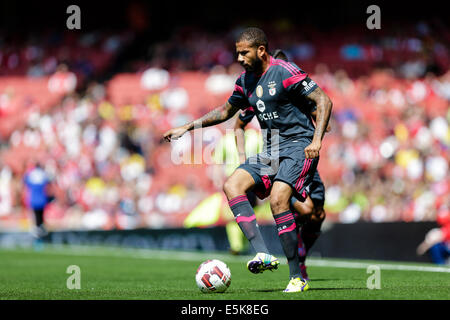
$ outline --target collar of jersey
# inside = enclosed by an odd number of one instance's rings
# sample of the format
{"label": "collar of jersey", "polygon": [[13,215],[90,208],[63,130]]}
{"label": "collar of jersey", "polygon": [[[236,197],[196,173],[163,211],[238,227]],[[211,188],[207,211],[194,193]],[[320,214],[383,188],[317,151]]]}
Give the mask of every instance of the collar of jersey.
{"label": "collar of jersey", "polygon": [[256,78],[260,78],[267,73],[270,68],[273,64],[273,60],[274,60],[272,56],[270,56],[270,59],[269,66],[264,73],[259,76],[257,76],[255,75]]}

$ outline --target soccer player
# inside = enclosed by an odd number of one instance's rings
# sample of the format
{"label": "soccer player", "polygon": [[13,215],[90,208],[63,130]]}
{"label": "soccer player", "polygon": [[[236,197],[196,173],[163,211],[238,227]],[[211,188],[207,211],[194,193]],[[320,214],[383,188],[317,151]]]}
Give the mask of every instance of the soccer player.
{"label": "soccer player", "polygon": [[24,182],[28,192],[28,205],[33,210],[35,226],[32,229],[32,235],[36,238],[35,245],[37,249],[42,245],[42,239],[47,233],[46,229],[44,226],[44,212],[46,205],[50,202],[51,198],[48,190],[50,181],[47,174],[39,163],[37,163],[34,168],[27,173],[24,178]]}
{"label": "soccer player", "polygon": [[[325,200],[325,188],[317,169],[312,182],[307,188],[307,197],[304,202],[298,201],[295,197],[291,197],[291,207],[297,224],[298,250],[301,272],[304,279],[309,280],[306,270],[305,262],[307,254],[312,246],[320,235],[321,226],[326,216],[323,208]],[[255,115],[254,109],[250,107],[240,113],[236,120],[235,127],[237,150],[240,157],[240,162],[244,163],[246,159],[245,145],[247,142],[245,138],[244,131],[247,124],[251,122]],[[286,54],[280,49],[276,49],[273,54],[273,58],[288,61]],[[264,186],[260,190],[256,190],[258,197],[262,200],[267,196],[270,191]],[[316,106],[313,105],[311,115],[315,121],[316,115]],[[329,125],[326,130],[327,132],[331,130]]]}
{"label": "soccer player", "polygon": [[[306,188],[312,180],[319,158],[319,153],[331,113],[332,104],[330,99],[304,71],[292,64],[272,57],[268,51],[268,42],[263,30],[256,28],[247,28],[239,36],[236,42],[236,50],[239,63],[246,69],[237,79],[233,93],[225,104],[216,108],[202,117],[181,127],[171,129],[164,134],[164,138],[169,141],[178,138],[188,131],[197,128],[214,125],[228,120],[240,109],[253,108],[262,129],[264,141],[264,151],[256,156],[248,158],[245,163],[239,166],[224,184],[224,191],[229,201],[229,205],[239,225],[257,253],[255,257],[246,264],[251,272],[256,273],[276,268],[279,264],[278,259],[269,254],[256,223],[253,209],[246,197],[246,192],[259,185],[264,185],[273,179],[273,184],[270,191],[270,205],[277,227],[282,247],[288,261],[290,282],[284,292],[300,292],[309,289],[308,282],[302,278],[298,253],[298,243],[295,219],[290,206],[290,199],[292,195],[303,202],[306,197]],[[311,117],[310,101],[317,106],[316,127]]]}

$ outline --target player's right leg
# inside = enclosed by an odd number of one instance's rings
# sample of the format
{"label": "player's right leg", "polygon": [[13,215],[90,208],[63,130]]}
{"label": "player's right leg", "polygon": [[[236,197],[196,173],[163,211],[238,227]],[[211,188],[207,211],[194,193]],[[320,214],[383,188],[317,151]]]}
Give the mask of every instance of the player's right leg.
{"label": "player's right leg", "polygon": [[277,269],[279,264],[278,259],[270,254],[265,244],[256,221],[256,217],[253,209],[246,195],[247,191],[255,186],[255,180],[259,182],[258,178],[252,170],[248,166],[243,168],[239,167],[224,183],[224,191],[228,199],[231,211],[232,211],[240,228],[256,252],[256,256],[247,263],[247,268],[253,273],[260,273],[267,270]]}

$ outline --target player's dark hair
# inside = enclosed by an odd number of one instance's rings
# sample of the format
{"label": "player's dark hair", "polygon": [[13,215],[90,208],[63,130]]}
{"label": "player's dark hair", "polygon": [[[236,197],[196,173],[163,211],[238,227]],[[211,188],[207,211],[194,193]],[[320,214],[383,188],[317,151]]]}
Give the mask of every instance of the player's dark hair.
{"label": "player's dark hair", "polygon": [[255,47],[264,46],[268,51],[268,42],[267,38],[265,34],[261,29],[254,27],[250,27],[241,32],[237,38],[236,42],[246,41],[250,42],[251,46]]}
{"label": "player's dark hair", "polygon": [[273,58],[278,59],[284,60],[284,61],[288,62],[289,59],[288,58],[286,54],[280,49],[276,49],[273,53]]}

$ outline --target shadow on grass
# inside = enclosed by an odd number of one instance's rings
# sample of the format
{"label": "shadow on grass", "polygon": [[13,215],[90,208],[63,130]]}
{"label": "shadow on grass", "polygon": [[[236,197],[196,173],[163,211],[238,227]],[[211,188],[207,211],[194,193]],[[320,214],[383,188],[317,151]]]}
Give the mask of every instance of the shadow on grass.
{"label": "shadow on grass", "polygon": [[310,283],[322,281],[334,281],[343,280],[341,279],[334,279],[329,278],[325,279],[311,279],[307,281]]}
{"label": "shadow on grass", "polygon": [[271,288],[273,289],[266,289],[252,290],[252,292],[279,292],[284,290],[284,288],[275,288],[277,289]]}
{"label": "shadow on grass", "polygon": [[312,291],[321,290],[367,290],[367,288],[344,288],[338,287],[340,288],[311,288],[308,290],[314,290]]}
{"label": "shadow on grass", "polygon": [[[353,288],[347,287],[349,288],[336,287],[338,288],[310,288],[308,291],[330,290],[362,290],[366,289],[367,291],[367,288]],[[267,293],[272,292],[281,292],[285,289],[283,288],[273,288],[271,289],[266,289],[250,290],[253,292]]]}

